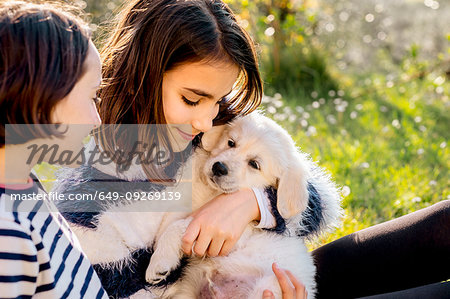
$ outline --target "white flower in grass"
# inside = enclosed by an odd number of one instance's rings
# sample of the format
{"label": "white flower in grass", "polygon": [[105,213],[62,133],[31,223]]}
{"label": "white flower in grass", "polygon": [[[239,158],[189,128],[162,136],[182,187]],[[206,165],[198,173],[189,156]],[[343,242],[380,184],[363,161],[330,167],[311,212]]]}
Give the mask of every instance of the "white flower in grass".
{"label": "white flower in grass", "polygon": [[293,113],[291,108],[288,106],[287,106],[283,108],[283,112],[287,114],[287,115],[291,115]]}
{"label": "white flower in grass", "polygon": [[337,123],[337,121],[334,115],[328,115],[326,118],[329,123],[333,125]]}
{"label": "white flower in grass", "polygon": [[337,94],[338,94],[339,97],[343,97],[345,94],[346,93],[342,90],[338,90]]}
{"label": "white flower in grass", "polygon": [[385,106],[380,106],[380,108],[379,108],[381,112],[387,112],[388,110],[389,109]]}
{"label": "white flower in grass", "polygon": [[335,111],[341,112],[345,112],[346,108],[346,106],[341,104],[342,105],[337,105],[335,109],[337,110]]}
{"label": "white flower in grass", "polygon": [[398,129],[402,126],[401,125],[399,121],[400,120],[394,119],[392,122],[392,126]]}
{"label": "white flower in grass", "polygon": [[324,98],[321,98],[318,100],[321,105],[324,105],[326,102]]}
{"label": "white flower in grass", "polygon": [[275,29],[273,27],[269,27],[265,30],[264,34],[269,37],[272,36],[273,36],[274,32],[275,34]]}
{"label": "white flower in grass", "polygon": [[444,90],[442,86],[438,86],[435,90],[437,94],[441,94],[445,91]]}
{"label": "white flower in grass", "polygon": [[432,82],[437,85],[441,85],[445,82],[445,78],[443,76],[439,76]]}
{"label": "white flower in grass", "polygon": [[297,116],[295,115],[290,115],[288,119],[289,122],[295,122],[297,118]]}
{"label": "white flower in grass", "polygon": [[352,111],[350,114],[350,118],[352,119],[356,119],[358,114],[357,113],[356,111]]}
{"label": "white flower in grass", "polygon": [[294,109],[299,113],[302,114],[304,112],[304,108],[300,106],[298,106]]}
{"label": "white flower in grass", "polygon": [[425,151],[423,148],[421,148],[417,150],[417,154],[419,155],[423,155]]}
{"label": "white flower in grass", "polygon": [[333,90],[329,90],[328,94],[330,97],[334,97],[336,94],[337,93]]}
{"label": "white flower in grass", "polygon": [[413,199],[412,197],[412,202],[417,203],[421,201],[422,200],[421,197],[414,197]]}
{"label": "white flower in grass", "polygon": [[420,123],[422,121],[422,117],[418,116],[417,115],[414,119],[414,120],[416,123]]}
{"label": "white flower in grass", "polygon": [[437,185],[437,181],[433,180],[432,179],[429,183],[430,186],[436,186]]}
{"label": "white flower in grass", "polygon": [[280,100],[282,97],[283,96],[279,93],[275,93],[274,98],[276,100]]}
{"label": "white flower in grass", "polygon": [[275,114],[276,112],[276,108],[272,106],[268,106],[270,107],[267,107],[267,112],[271,114]]}
{"label": "white flower in grass", "polygon": [[262,99],[262,103],[270,103],[272,100],[272,98],[266,95],[263,95]]}
{"label": "white flower in grass", "polygon": [[317,91],[313,91],[312,93],[311,91],[311,97],[315,99],[316,98],[318,97],[318,92]]}
{"label": "white flower in grass", "polygon": [[313,126],[309,126],[306,133],[307,136],[315,136],[317,135],[317,131],[315,127]]}
{"label": "white flower in grass", "polygon": [[283,113],[279,113],[274,115],[274,119],[277,121],[284,121],[287,117],[287,115]]}
{"label": "white flower in grass", "polygon": [[342,99],[341,98],[338,98],[334,99],[333,103],[336,105],[340,105],[342,103]]}
{"label": "white flower in grass", "polygon": [[283,102],[280,100],[275,100],[274,103],[273,103],[276,108],[281,108],[279,107],[283,106]]}
{"label": "white flower in grass", "polygon": [[382,129],[383,134],[384,133],[387,133],[389,131],[389,127],[388,126],[384,126]]}
{"label": "white flower in grass", "polygon": [[442,148],[442,149],[446,147],[447,145],[447,144],[445,141],[440,144],[440,148]]}
{"label": "white flower in grass", "polygon": [[365,21],[369,23],[373,22],[375,18],[373,14],[370,13],[365,16]]}
{"label": "white flower in grass", "polygon": [[364,169],[366,169],[370,167],[370,164],[368,162],[364,162],[360,164],[360,167]]}
{"label": "white flower in grass", "polygon": [[361,111],[363,109],[363,105],[361,104],[357,104],[355,107],[356,110]]}
{"label": "white flower in grass", "polygon": [[318,109],[320,107],[320,103],[318,101],[314,101],[312,104],[312,106],[314,109]]}
{"label": "white flower in grass", "polygon": [[424,132],[428,129],[424,126],[422,124],[420,127],[419,125],[419,130],[422,132]]}
{"label": "white flower in grass", "polygon": [[307,127],[308,125],[308,121],[304,119],[302,119],[300,123],[302,127]]}
{"label": "white flower in grass", "polygon": [[308,112],[304,112],[302,115],[303,118],[305,119],[309,119],[310,118],[310,114]]}
{"label": "white flower in grass", "polygon": [[348,186],[343,186],[343,187],[341,191],[342,196],[346,197],[350,195],[351,191],[350,187]]}
{"label": "white flower in grass", "polygon": [[348,134],[347,130],[343,129],[339,132],[341,132],[341,135],[346,136]]}
{"label": "white flower in grass", "polygon": [[384,7],[383,4],[379,4],[375,5],[375,11],[378,13],[380,13],[384,11]]}

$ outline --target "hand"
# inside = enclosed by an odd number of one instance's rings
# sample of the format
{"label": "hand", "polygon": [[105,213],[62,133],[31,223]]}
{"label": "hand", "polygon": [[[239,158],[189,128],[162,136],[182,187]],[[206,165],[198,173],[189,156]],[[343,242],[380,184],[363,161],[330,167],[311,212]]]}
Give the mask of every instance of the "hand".
{"label": "hand", "polygon": [[228,194],[222,194],[216,197],[191,214],[193,219],[187,228],[182,240],[182,250],[190,256],[194,242],[196,242],[193,250],[196,255],[202,256],[206,253],[212,257],[219,255],[224,256],[229,254],[235,244],[239,239],[248,224],[254,220],[260,220],[260,213],[256,198],[252,190],[247,188]]}
{"label": "hand", "polygon": [[[307,292],[304,285],[293,275],[290,271],[281,269],[274,263],[272,265],[272,269],[276,276],[279,282],[282,292],[282,299],[302,299],[307,298]],[[264,290],[263,295],[263,299],[275,299],[274,294],[269,290]]]}

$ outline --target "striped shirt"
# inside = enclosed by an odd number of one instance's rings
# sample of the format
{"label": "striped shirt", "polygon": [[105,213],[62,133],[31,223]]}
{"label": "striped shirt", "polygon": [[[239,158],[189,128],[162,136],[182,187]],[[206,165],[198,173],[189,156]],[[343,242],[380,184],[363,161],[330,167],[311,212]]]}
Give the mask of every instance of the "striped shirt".
{"label": "striped shirt", "polygon": [[[76,236],[71,232],[67,223],[56,209],[53,203],[47,200],[30,200],[25,199],[31,195],[36,197],[46,195],[38,183],[34,182],[30,188],[23,190],[16,190],[0,188],[0,298],[109,298],[102,287],[99,279],[88,260],[82,251]],[[23,200],[12,199],[12,196],[22,196]]]}

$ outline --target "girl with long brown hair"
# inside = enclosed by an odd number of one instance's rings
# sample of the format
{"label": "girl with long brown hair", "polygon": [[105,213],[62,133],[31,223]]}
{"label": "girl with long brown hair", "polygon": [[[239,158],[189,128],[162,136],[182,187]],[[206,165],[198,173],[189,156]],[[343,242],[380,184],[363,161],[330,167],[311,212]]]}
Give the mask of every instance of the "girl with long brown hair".
{"label": "girl with long brown hair", "polygon": [[[190,144],[198,144],[202,133],[207,131],[214,125],[224,124],[237,116],[250,113],[259,106],[263,92],[254,43],[251,38],[239,24],[230,8],[220,0],[132,0],[119,13],[117,24],[102,50],[104,86],[100,90],[99,112],[105,124],[112,124],[95,133],[96,144],[105,152],[113,152],[118,149],[131,154],[135,149],[136,140],[169,149],[169,165],[175,161],[178,153],[184,153]],[[260,208],[268,210],[267,199],[256,198],[252,189],[244,189],[231,194],[222,194],[192,214],[193,219],[183,239],[183,249],[188,254],[216,256],[228,254],[248,224],[254,221],[260,221],[260,227],[274,227],[274,220],[269,211],[262,220]],[[141,275],[144,268],[135,265],[147,263],[152,253],[135,251],[131,247],[129,251],[117,256],[127,261],[134,260],[127,269],[104,267],[106,252],[98,250],[98,256],[91,259],[100,275],[109,294],[120,297],[126,297],[146,288],[145,275]],[[55,191],[65,193],[83,193],[94,190],[92,182],[100,178],[133,180],[132,174],[117,174],[119,161],[113,157],[114,165],[85,165],[75,170],[68,170],[60,177],[69,178],[60,182]],[[74,227],[96,230],[97,220],[104,210],[99,211],[86,213],[69,211],[63,214]],[[168,185],[173,177],[167,174],[167,167],[158,167],[154,164],[142,164],[143,177],[148,181]],[[123,132],[126,124],[155,125],[154,129],[143,129],[134,134]],[[59,206],[69,210],[74,204],[68,202]],[[120,259],[107,261],[115,265],[122,264]],[[296,288],[289,283],[285,286],[293,293]],[[96,191],[106,188],[96,184]],[[100,246],[87,241],[86,246]],[[278,271],[286,279],[290,279],[282,272]],[[158,127],[160,123],[168,126]]]}

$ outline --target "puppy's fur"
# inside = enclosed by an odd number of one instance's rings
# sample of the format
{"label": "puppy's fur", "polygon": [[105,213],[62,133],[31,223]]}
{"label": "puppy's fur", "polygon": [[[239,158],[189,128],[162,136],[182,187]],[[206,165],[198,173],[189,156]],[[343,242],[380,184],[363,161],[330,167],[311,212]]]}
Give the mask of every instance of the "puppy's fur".
{"label": "puppy's fur", "polygon": [[[276,209],[286,221],[287,230],[281,234],[248,226],[230,254],[226,257],[204,258],[190,258],[181,279],[160,295],[166,297],[179,298],[262,298],[263,289],[271,289],[276,298],[281,298],[281,290],[278,282],[270,267],[274,261],[281,267],[290,270],[305,286],[310,298],[314,298],[315,288],[315,267],[302,238],[298,236],[299,224],[309,202],[308,182],[319,174],[307,156],[299,151],[286,131],[274,122],[257,112],[237,119],[228,125],[216,127],[206,133],[202,139],[202,146],[196,150],[192,160],[193,180],[193,208],[197,209],[211,199],[222,193],[230,193],[246,187],[266,188],[270,186],[277,189],[277,198]],[[177,267],[182,257],[181,240],[184,232],[191,220],[190,218],[173,221],[181,215],[171,214],[167,227],[160,227],[163,231],[157,240],[146,276],[147,282],[157,283],[165,279],[167,274]],[[331,194],[322,205],[326,211],[326,226],[337,220],[340,212],[338,193],[332,184],[329,184]]]}

